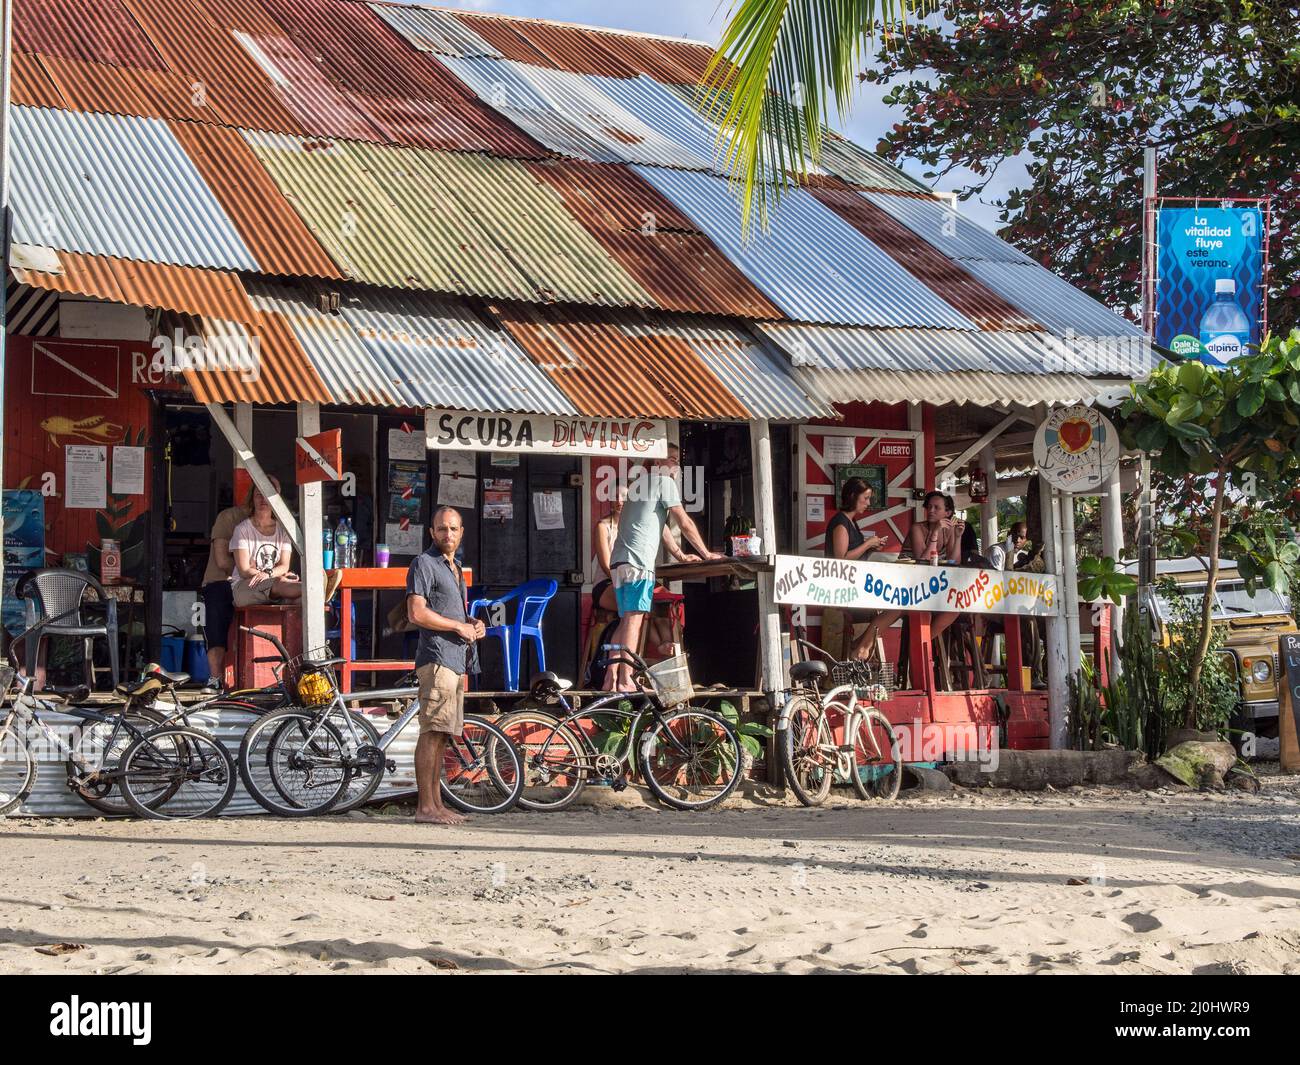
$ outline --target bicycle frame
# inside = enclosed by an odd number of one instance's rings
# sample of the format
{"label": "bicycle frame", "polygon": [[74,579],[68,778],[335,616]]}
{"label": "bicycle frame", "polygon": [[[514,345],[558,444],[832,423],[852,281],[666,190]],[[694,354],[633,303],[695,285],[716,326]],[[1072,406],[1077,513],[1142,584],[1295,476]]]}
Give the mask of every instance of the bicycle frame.
{"label": "bicycle frame", "polygon": [[[24,691],[17,692],[0,730],[0,743],[4,742],[16,721],[38,728],[45,739],[70,761],[83,776],[97,776],[104,773],[103,760],[122,731],[128,732],[134,741],[146,734],[126,720],[124,713],[104,713],[77,706],[60,705],[36,697]],[[98,767],[89,762],[75,749],[69,746],[50,725],[40,719],[39,709],[51,712],[67,713],[85,723],[112,723],[112,730],[103,746]]]}

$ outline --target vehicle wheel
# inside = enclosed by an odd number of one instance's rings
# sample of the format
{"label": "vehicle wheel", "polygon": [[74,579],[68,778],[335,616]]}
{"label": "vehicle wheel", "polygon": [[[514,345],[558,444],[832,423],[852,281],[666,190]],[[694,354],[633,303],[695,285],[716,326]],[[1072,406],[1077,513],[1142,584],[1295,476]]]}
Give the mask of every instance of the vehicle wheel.
{"label": "vehicle wheel", "polygon": [[682,810],[701,810],[709,808],[724,800],[738,784],[742,770],[743,749],[733,728],[721,717],[700,708],[686,707],[651,725],[639,740],[638,763],[644,781],[655,796],[667,805]]}
{"label": "vehicle wheel", "polygon": [[30,795],[37,777],[37,761],[31,749],[26,724],[15,717],[0,738],[0,817],[9,814],[20,808]]}
{"label": "vehicle wheel", "polygon": [[[109,744],[115,723],[109,722],[87,722],[78,745],[78,752],[92,764],[97,763],[104,767],[104,776],[98,780],[78,782],[74,790],[81,799],[93,808],[109,816],[129,816],[134,812],[121,796],[117,771],[125,752],[139,738],[123,726]],[[163,723],[167,716],[152,707],[134,707],[126,712],[125,718],[141,732],[147,733]],[[167,801],[176,787],[160,781],[155,794],[138,793],[138,798],[147,805],[159,805]]]}
{"label": "vehicle wheel", "polygon": [[[354,769],[350,770],[347,785],[342,797],[330,810],[335,813],[345,813],[358,808],[371,800],[381,784],[386,772],[386,754],[381,751],[379,757],[380,767],[374,772],[365,772]],[[350,716],[359,732],[363,734],[362,744],[377,748],[380,738],[379,731],[367,715],[357,712],[350,712]]]}
{"label": "vehicle wheel", "polygon": [[[169,725],[155,730],[139,738],[130,746],[121,760],[119,783],[123,797],[132,811],[142,818],[161,819],[186,819],[216,816],[226,807],[234,793],[238,780],[235,763],[225,746],[210,733],[189,726]],[[169,796],[164,802],[156,802],[156,796],[165,791]]]}
{"label": "vehicle wheel", "polygon": [[559,811],[573,804],[585,788],[592,753],[590,743],[580,734],[561,724],[555,716],[538,710],[520,710],[502,718],[496,723],[519,753],[525,783],[518,803],[528,810]]}
{"label": "vehicle wheel", "polygon": [[288,708],[264,715],[249,728],[240,745],[239,772],[250,795],[269,812],[284,817],[312,816],[327,812],[343,797],[350,775],[342,766],[343,738],[334,724],[306,710]]}
{"label": "vehicle wheel", "polygon": [[524,786],[524,779],[520,756],[508,738],[497,726],[477,717],[466,716],[461,735],[450,738],[445,747],[441,778],[441,795],[451,805],[465,813],[494,814],[508,810],[517,803]]}
{"label": "vehicle wheel", "polygon": [[902,771],[901,746],[894,727],[880,710],[872,709],[858,717],[854,740],[852,781],[859,798],[892,800],[896,798],[901,787]]}
{"label": "vehicle wheel", "polygon": [[778,744],[785,778],[797,798],[805,806],[820,806],[829,795],[834,778],[838,756],[832,730],[825,711],[816,700],[806,695],[794,695],[795,704],[789,711],[789,724]]}

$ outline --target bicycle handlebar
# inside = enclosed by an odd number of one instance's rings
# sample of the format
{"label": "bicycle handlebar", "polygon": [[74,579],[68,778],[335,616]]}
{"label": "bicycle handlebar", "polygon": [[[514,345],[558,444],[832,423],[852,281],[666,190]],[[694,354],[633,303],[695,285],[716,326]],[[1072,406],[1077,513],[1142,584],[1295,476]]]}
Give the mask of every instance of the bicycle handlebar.
{"label": "bicycle handlebar", "polygon": [[239,625],[240,630],[262,639],[266,640],[272,644],[280,654],[282,663],[287,664],[290,657],[286,648],[278,637],[271,633],[258,629],[242,625]]}
{"label": "bicycle handlebar", "polygon": [[643,674],[648,673],[650,666],[643,658],[624,645],[612,644],[602,644],[600,648],[601,652],[613,652],[617,654],[608,654],[594,664],[599,668],[615,664],[627,664],[635,667],[635,672]]}

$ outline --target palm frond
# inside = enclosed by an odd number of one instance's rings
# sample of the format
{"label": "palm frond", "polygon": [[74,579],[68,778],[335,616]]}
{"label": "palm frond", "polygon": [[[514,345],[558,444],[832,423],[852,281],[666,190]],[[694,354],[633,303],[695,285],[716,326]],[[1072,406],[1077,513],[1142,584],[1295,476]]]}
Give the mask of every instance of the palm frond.
{"label": "palm frond", "polygon": [[820,156],[822,140],[832,110],[842,120],[851,107],[856,75],[866,49],[878,30],[905,27],[908,15],[933,7],[933,0],[734,0],[726,30],[703,80],[697,105],[718,127],[726,167],[742,190],[743,226],[748,234],[755,213],[766,228],[769,210],[791,179],[804,178]]}

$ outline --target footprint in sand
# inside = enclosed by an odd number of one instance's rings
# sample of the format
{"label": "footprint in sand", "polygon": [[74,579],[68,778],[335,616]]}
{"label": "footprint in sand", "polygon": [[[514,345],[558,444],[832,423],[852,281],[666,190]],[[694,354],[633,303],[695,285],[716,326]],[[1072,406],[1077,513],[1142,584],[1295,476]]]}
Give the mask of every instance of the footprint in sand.
{"label": "footprint in sand", "polygon": [[1129,926],[1135,933],[1147,933],[1163,927],[1162,922],[1150,913],[1134,912],[1122,918],[1123,922]]}

